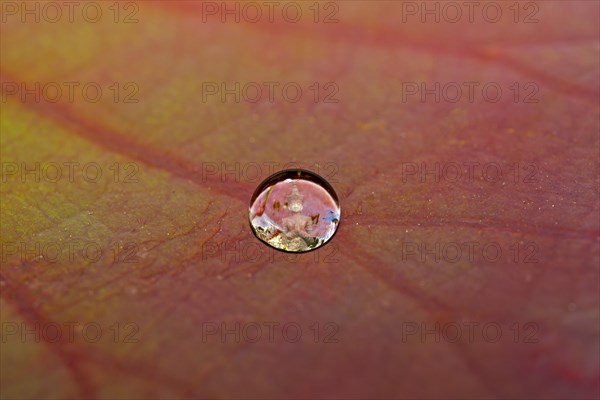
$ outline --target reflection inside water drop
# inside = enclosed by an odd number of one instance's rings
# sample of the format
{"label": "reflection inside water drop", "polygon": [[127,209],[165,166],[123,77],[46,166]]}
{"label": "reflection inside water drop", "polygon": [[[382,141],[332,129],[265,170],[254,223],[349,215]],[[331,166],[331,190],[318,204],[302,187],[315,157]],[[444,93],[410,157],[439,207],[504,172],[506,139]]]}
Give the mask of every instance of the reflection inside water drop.
{"label": "reflection inside water drop", "polygon": [[259,185],[252,197],[249,214],[250,224],[256,236],[261,240],[275,248],[290,252],[301,252],[313,250],[323,245],[333,236],[339,224],[340,218],[340,209],[338,199],[332,186],[317,174],[305,170],[293,169],[278,172],[268,178]]}

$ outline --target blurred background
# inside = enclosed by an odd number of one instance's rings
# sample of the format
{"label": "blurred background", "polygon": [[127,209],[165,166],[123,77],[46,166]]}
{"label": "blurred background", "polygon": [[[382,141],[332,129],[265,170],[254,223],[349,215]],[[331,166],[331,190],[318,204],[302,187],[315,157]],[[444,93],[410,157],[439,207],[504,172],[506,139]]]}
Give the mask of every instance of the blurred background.
{"label": "blurred background", "polygon": [[[2,1],[1,10],[1,311],[0,395],[5,399],[252,398],[596,398],[600,395],[599,222],[599,3],[595,1],[284,1],[270,2],[206,1]],[[253,190],[272,173],[288,167],[314,170],[332,184],[341,200],[340,229],[329,244],[311,253],[291,255],[270,249],[251,234],[247,211]]]}

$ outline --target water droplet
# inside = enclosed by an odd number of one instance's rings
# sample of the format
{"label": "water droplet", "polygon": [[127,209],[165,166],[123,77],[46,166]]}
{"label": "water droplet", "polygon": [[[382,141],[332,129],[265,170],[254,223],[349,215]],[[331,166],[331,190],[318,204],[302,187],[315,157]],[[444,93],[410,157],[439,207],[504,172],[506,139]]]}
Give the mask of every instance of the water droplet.
{"label": "water droplet", "polygon": [[304,252],[318,248],[330,240],[335,233],[340,221],[340,210],[338,198],[332,186],[322,177],[312,172],[300,169],[291,169],[277,172],[266,179],[258,186],[251,199],[249,214],[250,224],[255,235],[264,242],[277,249],[289,252]]}

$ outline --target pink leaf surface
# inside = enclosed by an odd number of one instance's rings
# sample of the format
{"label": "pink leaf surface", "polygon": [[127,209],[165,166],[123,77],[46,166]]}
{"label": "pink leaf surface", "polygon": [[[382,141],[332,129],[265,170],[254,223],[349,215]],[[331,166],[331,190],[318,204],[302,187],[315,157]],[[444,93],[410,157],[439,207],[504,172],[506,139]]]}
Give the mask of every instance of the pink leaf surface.
{"label": "pink leaf surface", "polygon": [[[0,392],[2,398],[594,398],[600,397],[599,202],[599,2],[591,1],[485,2],[476,7],[471,20],[465,4],[458,2],[463,14],[455,23],[446,2],[341,1],[280,3],[270,22],[264,2],[252,3],[264,13],[259,23],[247,20],[255,14],[222,14],[222,2],[181,1],[93,2],[102,13],[97,22],[89,22],[95,8],[78,3],[71,22],[65,4],[58,20],[46,2],[2,2],[1,38],[2,239]],[[270,249],[254,237],[248,223],[249,199],[260,181],[290,163],[319,172],[336,188],[342,211],[338,232],[329,244],[313,252],[292,256]],[[286,4],[303,12],[295,24],[281,15]],[[39,5],[38,16],[23,14],[25,5]],[[495,23],[492,9],[484,16],[483,7],[499,7],[502,12]],[[227,2],[231,9],[250,11],[245,3]]]}

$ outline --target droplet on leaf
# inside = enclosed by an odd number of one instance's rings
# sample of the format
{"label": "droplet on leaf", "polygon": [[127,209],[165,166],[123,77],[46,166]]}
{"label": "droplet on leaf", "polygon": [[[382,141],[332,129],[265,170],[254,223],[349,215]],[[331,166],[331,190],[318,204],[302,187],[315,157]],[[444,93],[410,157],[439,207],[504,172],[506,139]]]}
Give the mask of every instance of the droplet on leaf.
{"label": "droplet on leaf", "polygon": [[330,240],[336,232],[340,219],[340,210],[338,198],[332,186],[322,177],[312,172],[300,169],[292,169],[277,172],[266,179],[258,186],[251,199],[249,214],[250,224],[255,235],[264,242],[277,249],[290,252],[304,252],[318,248]]}

